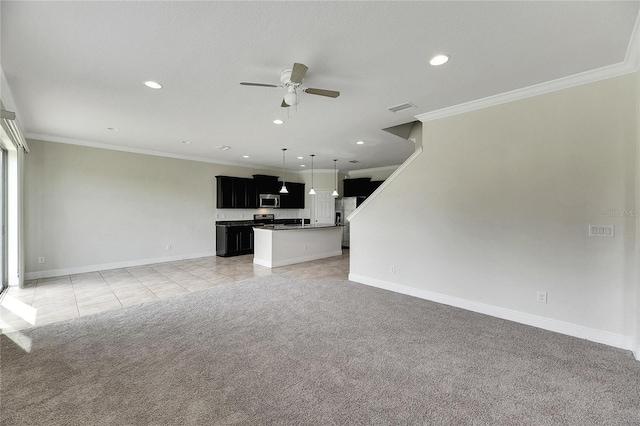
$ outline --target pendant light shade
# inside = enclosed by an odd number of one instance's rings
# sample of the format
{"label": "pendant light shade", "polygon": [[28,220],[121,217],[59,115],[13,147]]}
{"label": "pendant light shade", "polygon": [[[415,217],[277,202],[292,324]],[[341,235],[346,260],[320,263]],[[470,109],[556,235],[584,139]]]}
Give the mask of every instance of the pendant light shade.
{"label": "pendant light shade", "polygon": [[338,191],[337,190],[337,169],[336,167],[337,163],[337,159],[334,159],[334,168],[335,180],[335,184],[334,189],[331,195],[334,197],[338,197],[339,195]]}
{"label": "pendant light shade", "polygon": [[285,151],[287,150],[286,148],[282,148],[283,156],[283,183],[282,187],[279,192],[279,193],[283,194],[287,194],[288,192],[287,187],[286,189],[285,170]]}
{"label": "pendant light shade", "polygon": [[311,188],[309,192],[309,195],[316,195],[316,192],[314,188],[314,154],[309,155],[311,156],[312,172],[311,171],[312,183]]}

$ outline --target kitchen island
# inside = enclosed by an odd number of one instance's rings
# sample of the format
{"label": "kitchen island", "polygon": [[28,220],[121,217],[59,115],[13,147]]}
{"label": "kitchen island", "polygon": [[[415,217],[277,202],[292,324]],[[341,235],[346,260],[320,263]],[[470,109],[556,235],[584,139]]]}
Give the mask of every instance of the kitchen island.
{"label": "kitchen island", "polygon": [[278,225],[258,227],[254,227],[254,256],[253,263],[271,268],[305,262],[313,260],[342,255],[342,226],[331,225]]}

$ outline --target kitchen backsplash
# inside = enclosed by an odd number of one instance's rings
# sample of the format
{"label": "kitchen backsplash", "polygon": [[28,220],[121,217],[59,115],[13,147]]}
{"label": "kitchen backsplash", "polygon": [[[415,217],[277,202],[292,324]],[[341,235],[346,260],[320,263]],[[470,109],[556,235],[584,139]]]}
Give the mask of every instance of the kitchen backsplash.
{"label": "kitchen backsplash", "polygon": [[301,218],[310,219],[310,209],[272,209],[260,208],[258,209],[216,209],[216,220],[252,220],[254,214],[274,214],[275,219],[294,218]]}

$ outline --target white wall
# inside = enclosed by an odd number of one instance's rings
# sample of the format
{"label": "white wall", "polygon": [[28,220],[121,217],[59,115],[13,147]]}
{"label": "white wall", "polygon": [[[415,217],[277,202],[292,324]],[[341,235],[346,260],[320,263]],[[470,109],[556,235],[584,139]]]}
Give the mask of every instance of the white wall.
{"label": "white wall", "polygon": [[[636,359],[640,360],[640,213],[636,217],[636,239],[635,254],[636,276],[636,323],[635,346],[634,350]],[[640,120],[636,120],[636,133],[637,137],[636,150],[636,205],[640,204]],[[638,87],[636,95],[636,111],[637,116],[640,116],[640,71],[637,74],[637,81]]]}
{"label": "white wall", "polygon": [[[394,179],[353,218],[351,225],[351,279],[481,311],[631,349],[635,331],[637,290],[634,272],[635,216],[616,213],[638,209],[636,197],[637,119],[638,76],[631,74],[425,123],[422,154]],[[589,238],[588,224],[615,224],[616,238]],[[548,292],[548,304],[536,303],[537,290]]]}
{"label": "white wall", "polygon": [[[24,185],[26,270],[27,279],[159,261],[215,254],[215,220],[252,219],[253,210],[216,209],[216,175],[249,177],[253,174],[274,174],[272,170],[244,168],[57,143],[29,140],[31,152],[25,159],[25,181]],[[299,210],[278,211],[279,217],[299,217]],[[38,263],[38,257],[45,257],[45,264]]]}

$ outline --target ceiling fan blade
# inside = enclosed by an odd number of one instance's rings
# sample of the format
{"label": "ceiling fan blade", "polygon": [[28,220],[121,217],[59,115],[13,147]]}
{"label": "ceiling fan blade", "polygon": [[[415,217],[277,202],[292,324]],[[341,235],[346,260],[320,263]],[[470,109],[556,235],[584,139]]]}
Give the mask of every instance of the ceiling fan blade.
{"label": "ceiling fan blade", "polygon": [[270,84],[256,83],[244,82],[240,82],[241,85],[252,86],[268,87],[272,87],[276,88],[281,87],[281,86]]}
{"label": "ceiling fan blade", "polygon": [[286,108],[290,106],[290,105],[287,104],[284,100],[284,98],[281,105],[281,107]]}
{"label": "ceiling fan blade", "polygon": [[322,89],[310,88],[306,88],[302,90],[305,92],[305,93],[324,96],[334,98],[338,97],[341,93],[339,91],[335,91]]}
{"label": "ceiling fan blade", "polygon": [[306,65],[298,63],[294,63],[290,78],[291,82],[300,84],[308,70],[308,68]]}

